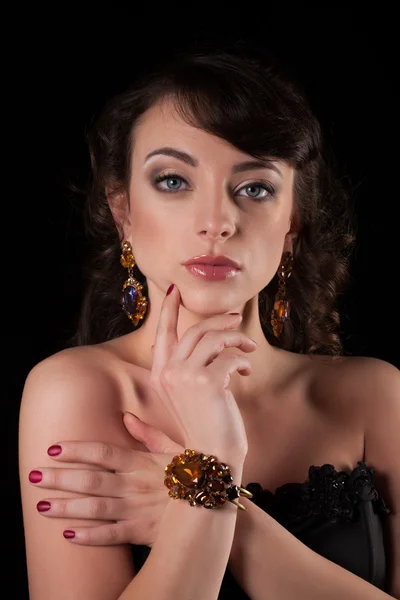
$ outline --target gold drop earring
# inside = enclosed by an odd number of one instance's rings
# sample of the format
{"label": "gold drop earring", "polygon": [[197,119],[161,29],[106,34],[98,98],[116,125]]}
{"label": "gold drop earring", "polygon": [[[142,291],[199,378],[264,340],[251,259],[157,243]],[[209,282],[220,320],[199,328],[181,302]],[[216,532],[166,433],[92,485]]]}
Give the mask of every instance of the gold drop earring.
{"label": "gold drop earring", "polygon": [[286,283],[292,272],[293,256],[290,251],[286,251],[283,256],[277,272],[279,279],[278,286],[278,290],[275,296],[273,308],[271,314],[271,323],[275,337],[279,338],[282,333],[284,327],[284,323],[289,319],[290,313],[290,302],[287,297]]}
{"label": "gold drop earring", "polygon": [[138,322],[144,318],[147,308],[148,302],[146,297],[142,295],[143,285],[133,277],[133,268],[136,264],[133,256],[131,244],[127,241],[124,241],[122,248],[122,253],[120,259],[121,265],[128,269],[128,278],[123,285],[121,301],[122,309],[135,326],[137,326]]}

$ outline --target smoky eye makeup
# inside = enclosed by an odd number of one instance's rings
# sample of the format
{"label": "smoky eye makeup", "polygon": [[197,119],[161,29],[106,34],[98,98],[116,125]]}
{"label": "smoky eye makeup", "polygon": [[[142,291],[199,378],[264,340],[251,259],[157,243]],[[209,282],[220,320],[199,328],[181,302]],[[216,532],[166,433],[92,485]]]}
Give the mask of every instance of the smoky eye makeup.
{"label": "smoky eye makeup", "polygon": [[[279,195],[282,184],[282,175],[276,175],[270,170],[260,168],[256,169],[249,168],[247,173],[233,174],[231,179],[232,183],[228,183],[228,193],[238,198],[245,199],[251,199],[260,203],[267,200],[273,200]],[[170,194],[179,195],[185,192],[190,192],[193,188],[189,177],[183,174],[179,168],[158,163],[152,167],[146,177],[153,189],[162,194]]]}
{"label": "smoky eye makeup", "polygon": [[[240,198],[252,200],[257,203],[261,203],[274,199],[277,193],[277,189],[271,182],[263,180],[251,180],[240,184],[230,191],[233,195]],[[161,193],[172,194],[176,194],[190,190],[190,186],[185,178],[174,171],[163,171],[154,177],[152,184],[155,189]]]}

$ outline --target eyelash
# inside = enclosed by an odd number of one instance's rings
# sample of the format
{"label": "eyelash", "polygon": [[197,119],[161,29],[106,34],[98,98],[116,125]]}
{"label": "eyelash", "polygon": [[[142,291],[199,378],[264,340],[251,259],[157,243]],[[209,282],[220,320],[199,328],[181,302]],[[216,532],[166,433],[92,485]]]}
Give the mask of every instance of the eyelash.
{"label": "eyelash", "polygon": [[[273,186],[262,181],[253,181],[238,189],[240,190],[248,188],[252,186],[259,187],[267,191],[271,199],[275,197],[276,192]],[[155,178],[154,183],[157,184],[161,182],[171,178],[178,179],[184,181],[187,185],[187,181],[182,177],[173,172],[167,173],[161,173]],[[260,203],[268,200],[268,196],[258,197],[260,198],[255,197],[247,196],[248,198]],[[177,193],[183,190],[169,190],[163,189],[160,191],[167,193]],[[157,187],[158,191],[161,188]]]}

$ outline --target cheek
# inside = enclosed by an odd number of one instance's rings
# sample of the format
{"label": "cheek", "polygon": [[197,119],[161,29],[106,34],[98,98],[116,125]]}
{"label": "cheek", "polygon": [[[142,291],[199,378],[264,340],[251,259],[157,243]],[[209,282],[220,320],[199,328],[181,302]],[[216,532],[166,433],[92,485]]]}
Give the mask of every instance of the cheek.
{"label": "cheek", "polygon": [[154,190],[147,182],[140,180],[130,186],[130,199],[132,234],[138,236],[143,235],[147,236],[151,231],[152,237],[161,235],[165,237],[169,228],[174,224],[174,218],[170,219],[171,211],[168,211],[168,202],[162,202],[160,198],[160,194]]}
{"label": "cheek", "polygon": [[137,207],[133,206],[131,213],[131,224],[133,241],[143,238],[147,238],[151,234],[153,239],[158,237],[163,231],[161,220],[154,213],[152,214],[143,207]]}
{"label": "cheek", "polygon": [[151,190],[141,182],[132,183],[130,190],[130,215],[132,238],[134,244],[140,249],[139,242],[151,236],[157,239],[162,232],[162,225],[160,216],[158,211],[154,210],[153,203],[151,196]]}
{"label": "cheek", "polygon": [[138,267],[141,273],[147,278],[154,276],[158,277],[162,280],[165,275],[165,249],[169,248],[173,251],[174,240],[178,239],[173,230],[174,222],[170,222],[162,210],[154,210],[154,202],[149,197],[147,202],[142,200],[147,196],[139,193],[136,188],[135,195],[131,194],[131,213],[130,217],[131,223],[131,236],[133,253]]}
{"label": "cheek", "polygon": [[280,215],[278,219],[277,216],[271,213],[262,218],[254,218],[246,234],[247,235],[251,245],[264,248],[264,252],[268,252],[277,247],[283,246],[285,235],[288,230],[288,224]]}
{"label": "cheek", "polygon": [[258,228],[253,232],[252,241],[248,246],[254,249],[252,253],[253,271],[262,279],[272,280],[279,266],[282,257],[285,235],[287,228],[280,224],[265,224],[263,228]]}
{"label": "cheek", "polygon": [[144,267],[155,261],[155,256],[160,254],[163,248],[168,245],[168,229],[162,221],[153,215],[150,216],[146,211],[134,211],[134,216],[131,223],[132,246],[134,255],[141,271],[143,272]]}

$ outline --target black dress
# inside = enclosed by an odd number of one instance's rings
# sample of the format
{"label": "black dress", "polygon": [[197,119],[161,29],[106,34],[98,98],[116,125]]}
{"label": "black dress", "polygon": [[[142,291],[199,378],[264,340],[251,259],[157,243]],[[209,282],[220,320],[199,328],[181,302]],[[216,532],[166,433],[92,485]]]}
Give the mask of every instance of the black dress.
{"label": "black dress", "polygon": [[[316,552],[369,582],[387,593],[387,579],[384,537],[384,518],[391,512],[376,489],[373,474],[374,470],[360,460],[357,467],[352,472],[336,471],[333,465],[327,464],[320,467],[310,466],[308,479],[303,483],[288,483],[277,488],[274,494],[257,483],[249,483],[246,487],[253,495],[252,501],[265,511],[306,545]],[[249,598],[235,580],[227,566],[218,598],[222,600],[244,600]],[[132,546],[134,563],[137,571],[142,567],[151,550],[148,546]]]}

